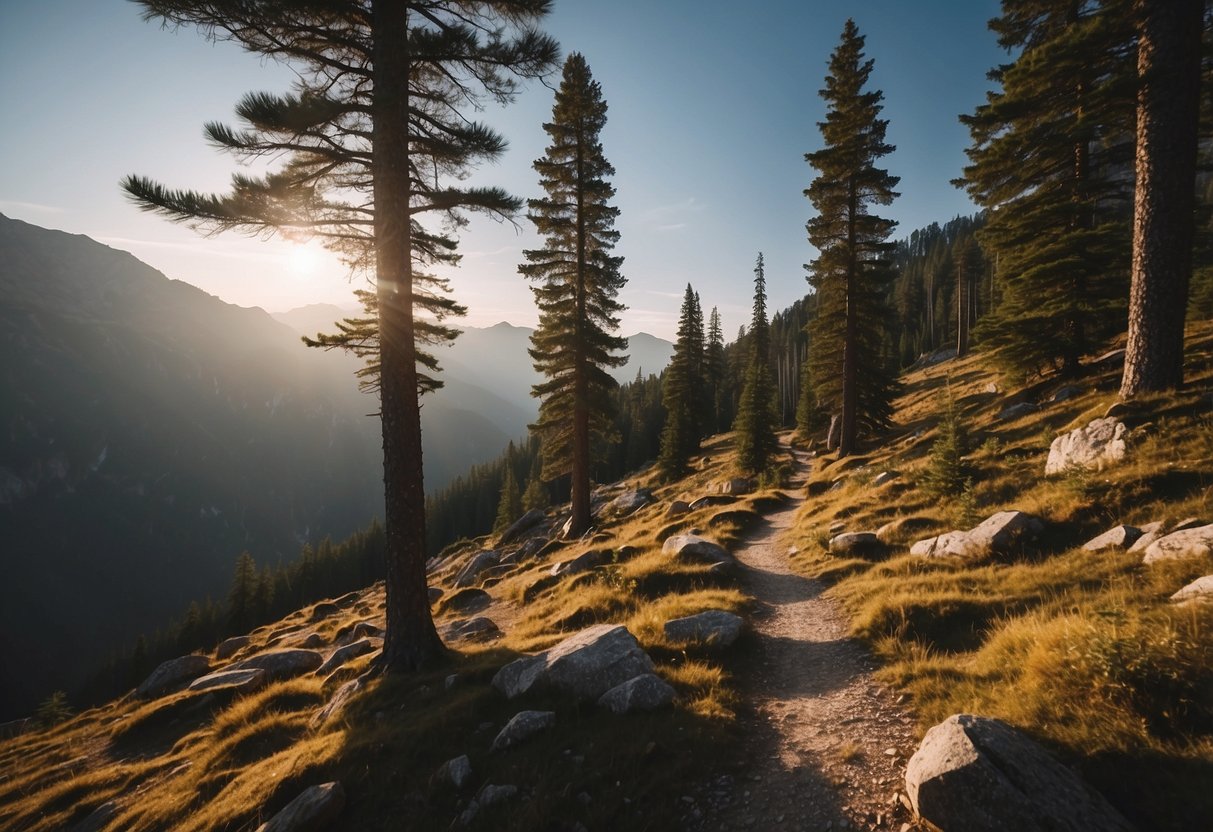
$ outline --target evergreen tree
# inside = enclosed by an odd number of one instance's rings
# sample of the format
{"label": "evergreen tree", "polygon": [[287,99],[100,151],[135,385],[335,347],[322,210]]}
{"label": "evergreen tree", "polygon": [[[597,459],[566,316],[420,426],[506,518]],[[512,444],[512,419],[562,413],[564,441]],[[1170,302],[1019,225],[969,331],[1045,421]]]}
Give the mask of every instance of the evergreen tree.
{"label": "evergreen tree", "polygon": [[523,507],[522,498],[516,478],[510,465],[506,465],[503,481],[501,488],[496,517],[493,528],[494,533],[503,531],[521,516]]}
{"label": "evergreen tree", "polygon": [[611,391],[618,385],[606,370],[626,364],[626,339],[615,335],[623,306],[616,298],[625,281],[619,270],[623,259],[610,253],[620,236],[613,227],[619,210],[609,203],[615,192],[608,179],[615,171],[603,154],[599,137],[606,120],[607,106],[583,56],[573,52],[566,61],[551,120],[543,126],[553,142],[534,164],[547,197],[529,200],[529,217],[545,240],[543,249],[523,251],[527,262],[519,266],[520,273],[539,284],[533,287],[540,316],[530,352],[535,368],[547,378],[532,389],[541,402],[538,422],[533,427],[541,437],[546,481],[568,473],[571,480],[571,535],[581,535],[590,525],[590,471],[593,440],[613,441]]}
{"label": "evergreen tree", "polygon": [[380,664],[390,670],[411,670],[439,656],[443,649],[432,621],[425,578],[425,507],[418,393],[424,386],[418,346],[432,336],[442,341],[454,331],[430,330],[414,313],[449,314],[455,307],[436,297],[423,269],[456,260],[454,238],[421,223],[429,215],[457,227],[466,209],[507,217],[521,204],[500,189],[454,185],[477,161],[498,157],[506,145],[500,135],[465,116],[487,97],[505,104],[515,96],[520,79],[547,75],[556,60],[557,43],[532,28],[549,10],[551,0],[349,0],[343,3],[275,3],[257,0],[142,0],[146,18],[172,25],[195,26],[209,38],[235,41],[250,52],[289,64],[296,76],[294,91],[283,95],[261,93],[246,95],[236,110],[246,128],[207,125],[210,141],[243,159],[282,158],[281,167],[261,178],[237,173],[231,193],[223,197],[169,189],[141,177],[129,176],[122,185],[139,205],[208,232],[235,229],[251,233],[316,237],[375,282],[385,498],[386,572],[386,636]]}
{"label": "evergreen tree", "polygon": [[820,425],[820,418],[815,397],[813,393],[812,372],[812,364],[806,360],[801,369],[801,380],[800,389],[796,412],[796,425],[798,436],[807,439]]}
{"label": "evergreen tree", "polygon": [[989,23],[1004,48],[1019,52],[1015,60],[989,73],[999,86],[973,114],[960,117],[973,136],[963,177],[959,181],[979,205],[989,210],[981,244],[998,259],[1001,301],[986,319],[979,334],[1005,368],[1023,374],[1058,368],[1065,374],[1077,373],[1080,358],[1097,340],[1124,328],[1124,278],[1127,268],[1127,196],[1133,120],[1130,61],[1132,30],[1126,0],[1003,0],[1002,15]]}
{"label": "evergreen tree", "polygon": [[1178,388],[1183,382],[1183,334],[1193,256],[1195,183],[1197,157],[1201,76],[1201,33],[1204,28],[1205,4],[1200,0],[1177,0],[1170,2],[1135,0],[1133,7],[1138,33],[1138,73],[1136,175],[1129,323],[1121,397],[1126,399],[1143,392]]}
{"label": "evergreen tree", "polygon": [[937,436],[932,446],[927,466],[922,479],[922,484],[927,493],[939,497],[957,496],[971,485],[969,467],[964,458],[970,452],[968,435],[961,421],[950,386],[944,392],[944,414],[939,424]]}
{"label": "evergreen tree", "polygon": [[528,478],[528,483],[522,497],[522,506],[525,511],[530,511],[538,509],[546,509],[550,503],[549,495],[542,479],[541,458],[536,454],[531,466]]}
{"label": "evergreen tree", "polygon": [[[235,634],[245,633],[254,626],[257,592],[259,580],[255,562],[251,554],[245,551],[238,556],[228,597],[226,612],[229,631]],[[310,553],[310,546],[306,551]]]}
{"label": "evergreen tree", "polygon": [[723,400],[726,369],[723,336],[720,316],[717,308],[713,306],[709,319],[705,359],[705,381],[711,404],[710,434],[715,434],[727,429],[727,423],[723,418],[726,409]]}
{"label": "evergreen tree", "polygon": [[737,461],[741,469],[754,475],[763,472],[767,467],[778,446],[775,430],[778,420],[775,395],[775,384],[770,364],[769,328],[766,311],[766,299],[763,257],[759,252],[755,269],[755,290],[750,328],[748,334],[748,363],[734,427],[736,433]]}
{"label": "evergreen tree", "polygon": [[850,19],[831,58],[825,88],[819,92],[827,104],[826,121],[819,123],[825,147],[804,157],[819,173],[805,193],[818,213],[806,226],[810,241],[820,253],[809,267],[809,281],[816,291],[816,316],[810,327],[811,388],[820,408],[841,415],[840,457],[853,453],[859,436],[887,428],[897,381],[884,346],[893,321],[885,300],[892,278],[890,256],[895,246],[887,240],[896,223],[872,213],[872,206],[889,205],[898,194],[893,190],[899,180],[875,164],[895,148],[884,141],[888,121],[880,119],[882,92],[865,90],[874,62],[863,58],[864,38]]}
{"label": "evergreen tree", "polygon": [[702,341],[701,316],[697,311],[698,300],[689,283],[685,290],[673,356],[664,376],[662,395],[666,415],[657,464],[665,480],[678,479],[686,473],[689,457],[699,448],[699,420],[695,411],[699,403],[702,381],[698,375],[702,362]]}

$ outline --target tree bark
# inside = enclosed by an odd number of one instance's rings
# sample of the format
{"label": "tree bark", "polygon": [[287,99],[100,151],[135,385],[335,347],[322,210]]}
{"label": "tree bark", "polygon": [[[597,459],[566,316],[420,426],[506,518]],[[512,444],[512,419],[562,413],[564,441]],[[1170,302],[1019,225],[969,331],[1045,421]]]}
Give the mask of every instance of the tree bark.
{"label": "tree bark", "polygon": [[425,515],[420,414],[413,320],[409,150],[407,117],[409,68],[406,5],[392,0],[376,0],[372,3],[374,80],[373,115],[373,177],[375,246],[380,340],[381,380],[380,386],[385,495],[386,568],[386,631],[381,663],[387,671],[409,671],[425,665],[444,651],[430,613],[425,571]]}
{"label": "tree bark", "polygon": [[587,360],[584,330],[586,307],[588,255],[586,236],[584,196],[584,141],[579,132],[576,170],[577,206],[576,230],[577,236],[576,273],[573,278],[576,284],[575,315],[575,352],[572,450],[571,471],[571,512],[570,537],[581,536],[590,528],[591,518],[589,474],[590,460],[590,420],[588,396]]}
{"label": "tree bark", "polygon": [[842,412],[839,451],[839,458],[847,457],[855,451],[857,435],[858,380],[857,349],[858,331],[856,293],[858,281],[857,231],[858,201],[855,182],[853,176],[849,186],[848,223],[848,262],[846,278],[846,317],[844,338]]}
{"label": "tree bark", "polygon": [[1138,80],[1136,146],[1136,178],[1128,339],[1120,396],[1127,399],[1144,392],[1177,389],[1183,382],[1183,332],[1191,271],[1194,228],[1195,182],[1198,136],[1201,37],[1204,9],[1202,0],[1135,0],[1134,9],[1138,30]]}

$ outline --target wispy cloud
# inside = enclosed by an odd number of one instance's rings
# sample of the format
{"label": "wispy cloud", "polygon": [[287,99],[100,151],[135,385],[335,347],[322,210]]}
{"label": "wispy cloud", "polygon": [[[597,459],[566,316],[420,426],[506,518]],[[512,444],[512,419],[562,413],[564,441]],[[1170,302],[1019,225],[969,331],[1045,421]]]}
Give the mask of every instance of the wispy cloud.
{"label": "wispy cloud", "polygon": [[667,298],[672,298],[679,299],[683,297],[684,293],[682,292],[671,292],[646,289],[641,291],[645,294]]}
{"label": "wispy cloud", "polygon": [[677,223],[667,224],[655,226],[657,231],[671,231],[681,229],[686,227],[688,223],[682,222]]}
{"label": "wispy cloud", "polygon": [[689,196],[684,199],[674,202],[651,207],[641,212],[640,216],[643,221],[660,223],[664,220],[668,226],[670,220],[680,220],[686,213],[697,213],[706,209],[707,205],[693,196]]}
{"label": "wispy cloud", "polygon": [[0,208],[5,212],[31,212],[45,214],[61,214],[65,212],[64,208],[57,206],[31,202],[10,200],[0,200]]}
{"label": "wispy cloud", "polygon": [[257,259],[268,260],[278,260],[282,253],[274,251],[259,251],[245,248],[235,249],[205,241],[194,243],[148,240],[133,238],[110,236],[98,236],[94,239],[109,245],[122,248],[147,248],[243,260]]}
{"label": "wispy cloud", "polygon": [[503,255],[518,250],[518,247],[506,245],[490,250],[472,250],[461,252],[463,259],[478,259]]}

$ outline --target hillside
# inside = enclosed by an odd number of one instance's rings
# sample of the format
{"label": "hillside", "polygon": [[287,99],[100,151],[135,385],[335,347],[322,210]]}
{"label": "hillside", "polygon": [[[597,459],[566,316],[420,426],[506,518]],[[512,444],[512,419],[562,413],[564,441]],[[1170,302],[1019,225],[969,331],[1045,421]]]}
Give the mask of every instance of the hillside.
{"label": "hillside", "polygon": [[[1126,460],[1097,472],[1043,476],[1053,438],[1102,416],[1115,399],[1116,356],[1091,361],[1071,391],[1054,381],[1013,388],[973,357],[912,370],[896,407],[896,429],[862,456],[840,460],[816,447],[785,447],[786,484],[754,493],[732,481],[731,435],[709,439],[689,478],[663,486],[647,470],[597,492],[598,524],[588,541],[561,541],[556,533],[567,509],[559,506],[508,542],[489,537],[450,548],[428,565],[436,618],[452,652],[448,665],[404,678],[362,676],[380,645],[383,591],[377,587],[313,605],[148,681],[141,693],[0,743],[0,825],[24,829],[250,829],[321,783],[332,828],[391,829],[407,814],[416,829],[780,828],[785,818],[826,828],[921,829],[908,807],[927,796],[904,781],[919,736],[957,711],[1001,718],[1048,762],[1046,792],[1078,771],[1103,797],[1080,785],[1076,802],[1122,829],[1119,811],[1141,830],[1199,829],[1213,811],[1207,787],[1213,766],[1212,604],[1170,602],[1177,589],[1213,571],[1213,553],[1157,562],[1140,551],[1084,551],[1083,543],[1115,525],[1160,522],[1159,535],[1213,518],[1213,324],[1194,324],[1188,336],[1187,391],[1113,412],[1132,424]],[[989,555],[935,558],[918,542],[1010,509],[1031,513],[1040,525]],[[928,493],[926,473],[949,390],[971,439],[963,488],[954,499]],[[599,699],[617,671],[577,673],[591,646],[609,653],[630,680]],[[192,679],[243,662],[255,669],[208,691],[181,689]],[[1007,792],[964,795],[959,803],[1017,811]],[[723,548],[677,537],[693,531]],[[729,612],[745,621],[739,639]],[[717,611],[689,625],[680,618]]]}

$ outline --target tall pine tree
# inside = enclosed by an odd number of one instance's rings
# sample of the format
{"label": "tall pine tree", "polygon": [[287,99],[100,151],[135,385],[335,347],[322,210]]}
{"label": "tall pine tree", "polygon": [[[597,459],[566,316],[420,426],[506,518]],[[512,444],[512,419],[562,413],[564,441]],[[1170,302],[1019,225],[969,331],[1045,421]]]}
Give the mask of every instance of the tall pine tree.
{"label": "tall pine tree", "polygon": [[704,361],[704,374],[711,405],[710,434],[715,434],[727,429],[726,412],[726,405],[724,401],[726,373],[725,352],[720,315],[717,308],[713,306],[709,318],[706,349]]}
{"label": "tall pine tree", "polygon": [[892,315],[885,301],[893,275],[890,260],[895,245],[887,240],[897,223],[873,214],[872,206],[889,205],[898,194],[893,190],[900,179],[875,166],[878,160],[895,149],[884,140],[888,122],[879,118],[883,96],[879,90],[864,91],[875,62],[863,59],[864,40],[853,21],[846,22],[839,47],[832,54],[822,96],[827,104],[826,121],[819,123],[825,147],[804,157],[819,173],[805,193],[818,213],[807,224],[808,237],[820,254],[809,266],[809,281],[816,291],[816,315],[810,326],[810,387],[819,409],[841,415],[840,457],[854,452],[858,437],[887,428],[897,380],[885,347],[886,336],[892,329]]}
{"label": "tall pine tree", "polygon": [[662,398],[666,414],[657,464],[665,480],[677,479],[686,473],[688,459],[699,447],[702,417],[697,411],[701,404],[703,383],[700,375],[702,364],[702,341],[701,314],[698,310],[698,298],[689,283],[686,288],[680,312],[679,325],[672,358],[664,376]]}
{"label": "tall pine tree", "polygon": [[[146,18],[197,28],[211,39],[235,41],[248,51],[289,64],[295,73],[294,89],[287,94],[247,94],[236,109],[244,129],[211,123],[206,132],[212,143],[242,159],[281,158],[281,166],[264,177],[235,174],[230,195],[218,196],[168,189],[143,177],[129,176],[122,185],[139,206],[208,232],[234,229],[250,233],[315,237],[376,284],[380,408],[384,455],[386,559],[386,635],[380,663],[389,670],[411,670],[439,656],[443,650],[431,617],[425,578],[426,538],[419,395],[424,380],[417,367],[428,330],[414,312],[430,312],[434,286],[423,277],[425,267],[455,260],[455,240],[441,228],[459,225],[464,209],[508,217],[521,203],[498,188],[464,187],[457,182],[474,164],[500,155],[506,144],[496,132],[466,116],[487,98],[506,104],[516,95],[520,78],[542,77],[554,66],[559,46],[533,27],[550,9],[550,0],[357,0],[282,4],[265,0],[141,0]],[[437,230],[421,223],[428,216],[444,222]]]}
{"label": "tall pine tree", "polygon": [[575,52],[567,58],[550,122],[543,125],[552,140],[543,158],[533,163],[547,197],[529,200],[529,217],[545,240],[543,249],[524,251],[527,262],[519,266],[520,273],[539,284],[533,287],[540,317],[530,351],[536,369],[546,377],[532,392],[541,400],[538,422],[533,426],[542,439],[545,481],[569,473],[571,480],[571,535],[581,535],[590,525],[590,470],[594,438],[612,439],[612,391],[617,385],[606,369],[626,364],[626,339],[615,335],[623,306],[616,297],[625,280],[619,271],[623,258],[610,254],[620,235],[613,227],[619,210],[608,203],[616,192],[608,179],[615,170],[605,158],[599,136],[606,121],[607,106],[583,56]]}
{"label": "tall pine tree", "polygon": [[769,325],[766,310],[765,278],[763,256],[759,253],[755,269],[755,288],[750,329],[746,337],[748,342],[748,361],[734,429],[736,433],[737,463],[742,470],[752,474],[763,473],[777,449],[776,427],[778,423],[775,382],[770,361]]}
{"label": "tall pine tree", "polygon": [[999,86],[973,114],[960,117],[973,136],[963,177],[958,181],[987,212],[987,225],[979,235],[983,245],[997,260],[1002,300],[979,328],[984,345],[994,350],[1002,367],[1023,375],[1055,368],[1070,376],[1078,371],[1080,357],[1100,339],[1123,329],[1133,122],[1131,49],[1133,35],[1127,0],[1003,0],[1001,16],[989,22],[1003,48],[1020,53],[1011,63],[995,68],[989,75]]}

